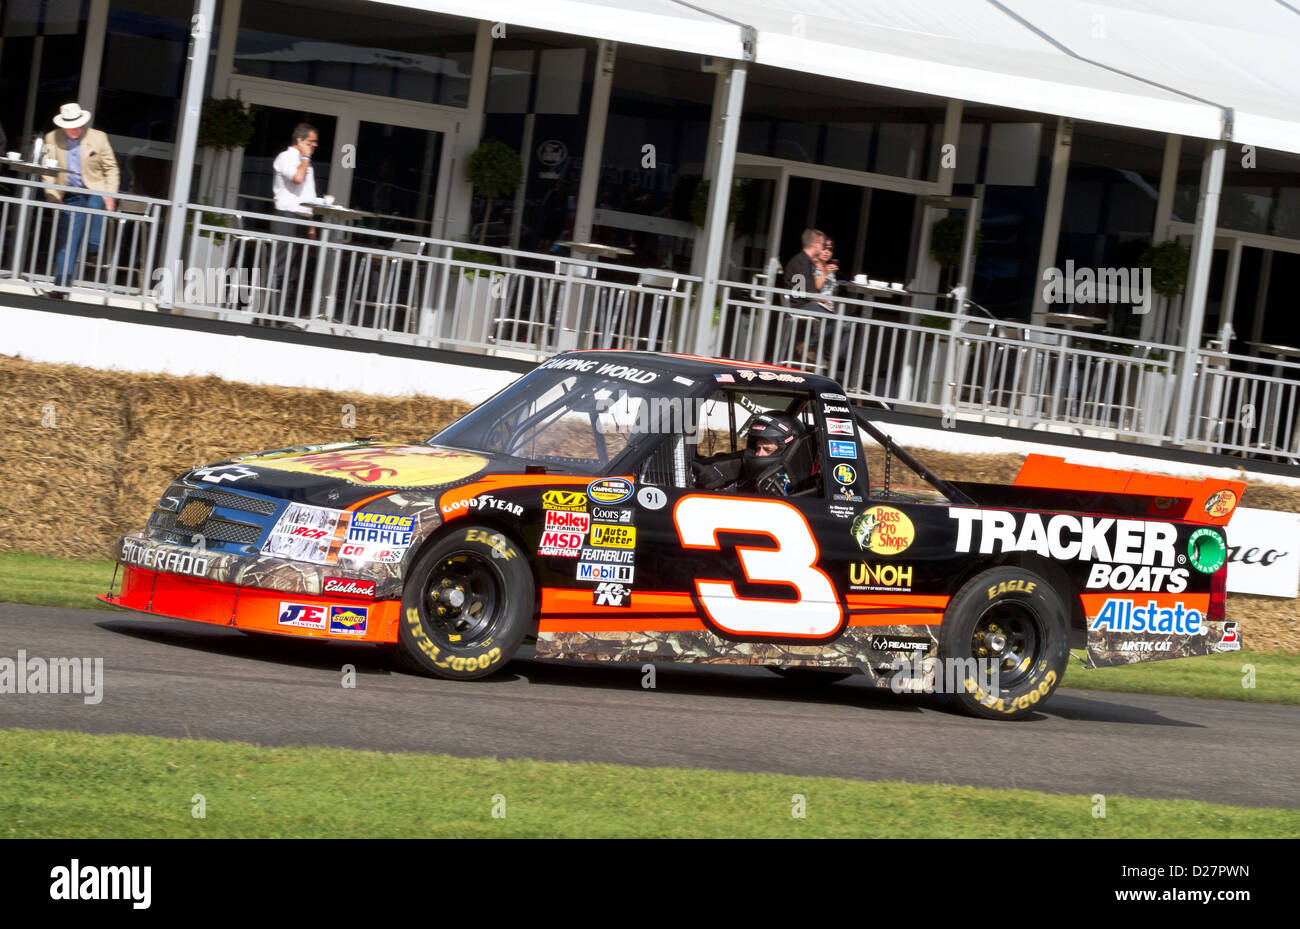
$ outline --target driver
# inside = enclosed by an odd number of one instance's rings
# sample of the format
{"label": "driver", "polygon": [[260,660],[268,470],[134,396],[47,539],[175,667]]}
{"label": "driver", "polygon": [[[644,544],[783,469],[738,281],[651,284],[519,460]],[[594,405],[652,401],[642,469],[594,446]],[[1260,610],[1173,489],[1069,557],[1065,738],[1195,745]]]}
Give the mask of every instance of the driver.
{"label": "driver", "polygon": [[813,457],[803,424],[793,416],[780,412],[754,414],[739,432],[745,440],[745,448],[740,455],[708,464],[700,474],[696,484],[714,490],[769,493],[787,495],[805,487],[813,473]]}

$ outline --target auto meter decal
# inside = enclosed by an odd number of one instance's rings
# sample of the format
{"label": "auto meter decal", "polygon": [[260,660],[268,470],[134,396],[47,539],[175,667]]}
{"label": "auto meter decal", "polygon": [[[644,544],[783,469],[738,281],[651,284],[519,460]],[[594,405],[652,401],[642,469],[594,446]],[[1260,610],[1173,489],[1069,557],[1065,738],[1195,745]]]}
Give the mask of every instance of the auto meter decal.
{"label": "auto meter decal", "polygon": [[593,524],[591,528],[591,545],[596,547],[617,548],[634,548],[636,541],[636,527],[615,525]]}
{"label": "auto meter decal", "polygon": [[631,481],[623,478],[608,478],[592,482],[587,489],[587,493],[593,502],[608,504],[616,504],[628,500],[632,496],[634,489]]}
{"label": "auto meter decal", "polygon": [[1210,516],[1218,518],[1228,515],[1237,504],[1237,496],[1231,489],[1223,489],[1210,496],[1205,503],[1205,510]]}
{"label": "auto meter decal", "polygon": [[487,465],[487,459],[479,455],[453,450],[421,446],[390,445],[386,446],[368,446],[302,454],[253,456],[238,459],[267,469],[335,477],[362,486],[389,487],[427,487],[447,484],[465,479],[481,471]]}
{"label": "auto meter decal", "polygon": [[915,529],[909,517],[901,511],[887,506],[874,506],[864,511],[853,520],[850,530],[860,549],[882,555],[893,555],[905,551],[915,538]]}
{"label": "auto meter decal", "polygon": [[1212,574],[1222,567],[1226,559],[1226,549],[1220,534],[1213,529],[1201,528],[1192,533],[1188,541],[1187,553],[1192,566],[1202,573]]}

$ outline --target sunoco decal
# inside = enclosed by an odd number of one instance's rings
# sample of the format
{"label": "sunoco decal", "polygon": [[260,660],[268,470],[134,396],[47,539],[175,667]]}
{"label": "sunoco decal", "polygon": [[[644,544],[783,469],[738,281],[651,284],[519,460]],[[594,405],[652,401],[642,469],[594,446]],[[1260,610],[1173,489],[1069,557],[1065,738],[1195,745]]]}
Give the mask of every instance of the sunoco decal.
{"label": "sunoco decal", "polygon": [[331,606],[329,610],[329,630],[330,634],[361,635],[366,634],[369,607]]}
{"label": "sunoco decal", "polygon": [[279,608],[278,625],[324,630],[326,628],[327,620],[327,611],[325,606],[309,604],[301,604],[289,602],[279,602]]}

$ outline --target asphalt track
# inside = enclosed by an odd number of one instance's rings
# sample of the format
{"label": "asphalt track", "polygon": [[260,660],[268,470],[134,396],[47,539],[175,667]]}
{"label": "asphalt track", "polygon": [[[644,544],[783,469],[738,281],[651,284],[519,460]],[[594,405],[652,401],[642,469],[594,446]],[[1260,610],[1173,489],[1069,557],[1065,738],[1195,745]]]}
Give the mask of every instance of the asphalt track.
{"label": "asphalt track", "polygon": [[[1071,690],[1059,691],[1041,713],[1015,723],[980,720],[950,712],[934,697],[908,698],[865,686],[859,678],[816,688],[798,686],[762,669],[659,665],[655,690],[643,689],[641,666],[516,659],[498,676],[475,682],[438,681],[399,671],[378,647],[246,635],[230,629],[130,614],[0,603],[0,656],[104,658],[103,703],[89,706],[77,695],[0,695],[0,726],[235,740],[266,745],[326,745],[363,749],[695,768],[1032,789],[1060,793],[1182,798],[1237,805],[1300,808],[1300,707]],[[355,665],[355,689],[341,686],[343,664]],[[1087,673],[1071,668],[1066,683],[1080,683]]]}

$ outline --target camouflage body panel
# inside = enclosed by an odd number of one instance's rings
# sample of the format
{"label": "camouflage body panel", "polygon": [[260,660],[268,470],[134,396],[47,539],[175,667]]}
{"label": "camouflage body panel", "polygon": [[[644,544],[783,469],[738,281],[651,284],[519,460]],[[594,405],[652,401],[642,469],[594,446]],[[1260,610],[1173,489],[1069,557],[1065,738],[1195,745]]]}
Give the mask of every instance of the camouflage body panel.
{"label": "camouflage body panel", "polygon": [[[936,655],[938,647],[938,627],[927,626],[851,627],[833,642],[820,645],[805,645],[725,639],[711,631],[609,631],[597,633],[574,631],[549,631],[539,633],[536,645],[537,657],[635,662],[652,661],[745,665],[776,665],[785,667],[853,670],[860,672],[876,687],[890,687],[890,666],[896,657],[907,654],[919,657]],[[927,651],[906,652],[876,650],[871,645],[881,637],[927,638],[931,642]]]}
{"label": "camouflage body panel", "polygon": [[1119,632],[1108,630],[1089,630],[1087,644],[1087,668],[1097,668],[1137,663],[1154,659],[1166,659],[1202,656],[1240,650],[1240,637],[1226,634],[1237,630],[1238,624],[1230,621],[1205,622],[1206,634],[1192,636],[1172,634],[1150,634]]}

